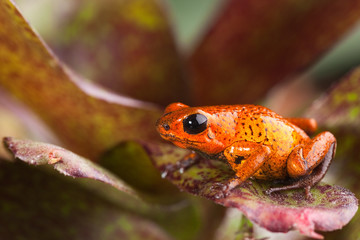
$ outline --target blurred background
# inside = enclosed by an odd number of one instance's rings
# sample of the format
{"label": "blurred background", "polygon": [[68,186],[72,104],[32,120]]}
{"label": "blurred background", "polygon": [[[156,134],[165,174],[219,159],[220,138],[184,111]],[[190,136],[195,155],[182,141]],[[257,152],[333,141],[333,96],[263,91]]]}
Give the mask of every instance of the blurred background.
{"label": "blurred background", "polygon": [[[186,54],[191,53],[198,41],[205,32],[208,26],[213,22],[208,19],[213,19],[216,14],[221,11],[222,4],[226,1],[218,0],[199,0],[195,1],[189,0],[163,0],[167,3],[169,17],[172,24],[176,40],[180,49]],[[331,51],[327,53],[314,65],[307,71],[321,84],[326,85],[326,82],[336,80],[351,69],[360,64],[360,24],[358,24],[342,38],[336,46]],[[50,39],[54,32],[60,30],[56,28],[58,21],[62,21],[61,17],[71,11],[74,1],[69,0],[58,1],[54,0],[15,0],[24,15],[30,22],[45,40]]]}

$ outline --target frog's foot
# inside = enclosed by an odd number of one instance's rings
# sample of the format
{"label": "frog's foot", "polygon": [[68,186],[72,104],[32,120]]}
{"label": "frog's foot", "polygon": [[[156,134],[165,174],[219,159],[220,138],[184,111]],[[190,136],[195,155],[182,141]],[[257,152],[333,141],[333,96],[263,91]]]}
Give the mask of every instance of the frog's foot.
{"label": "frog's foot", "polygon": [[181,173],[182,173],[187,169],[196,164],[199,162],[200,158],[195,152],[192,152],[179,161],[174,164],[169,164],[165,166],[164,170],[162,170],[161,177],[164,178],[170,173],[172,173],[176,171],[178,171]]}
{"label": "frog's foot", "polygon": [[267,189],[265,192],[267,195],[271,195],[274,192],[284,191],[289,190],[303,188],[305,191],[305,195],[307,200],[312,200],[313,198],[311,193],[310,190],[312,186],[308,185],[309,186],[304,186],[302,183],[303,180],[300,180],[290,185],[288,185],[281,187],[275,187]]}
{"label": "frog's foot", "polygon": [[214,193],[212,196],[217,199],[219,199],[227,197],[232,190],[241,184],[242,184],[242,182],[239,178],[235,177],[228,180],[226,181],[213,183],[213,184],[210,188],[211,192],[215,192]]}
{"label": "frog's foot", "polygon": [[332,143],[332,144],[322,161],[311,173],[311,174],[307,176],[301,177],[297,179],[289,185],[288,185],[281,187],[277,187],[271,188],[265,191],[265,193],[269,195],[270,194],[274,192],[289,190],[293,189],[304,188],[306,195],[306,199],[311,201],[312,197],[310,190],[313,186],[320,182],[326,173],[328,169],[335,152],[336,143]]}

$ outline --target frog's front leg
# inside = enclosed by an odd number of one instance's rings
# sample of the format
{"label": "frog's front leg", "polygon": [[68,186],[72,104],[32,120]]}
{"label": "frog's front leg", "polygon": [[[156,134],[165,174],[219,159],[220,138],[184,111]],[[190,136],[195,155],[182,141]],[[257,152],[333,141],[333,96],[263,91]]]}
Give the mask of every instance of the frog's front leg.
{"label": "frog's front leg", "polygon": [[256,173],[267,159],[271,151],[269,147],[255,142],[238,141],[234,143],[230,146],[224,150],[224,154],[228,162],[232,168],[236,173],[237,178],[239,183],[243,182]]}
{"label": "frog's front leg", "polygon": [[260,168],[267,159],[271,152],[270,148],[261,144],[252,142],[239,141],[234,143],[230,146],[224,150],[224,155],[231,167],[235,172],[237,176],[228,180],[224,183],[217,184],[216,188],[221,188],[222,196],[226,196],[228,192],[237,186],[244,182],[250,177],[254,175]]}
{"label": "frog's front leg", "polygon": [[182,159],[174,164],[170,164],[165,166],[164,169],[162,169],[161,177],[164,178],[170,173],[172,173],[176,171],[180,171],[180,173],[182,173],[187,169],[198,163],[200,159],[199,155],[192,151],[192,152],[187,155]]}
{"label": "frog's front leg", "polygon": [[311,198],[310,190],[312,186],[316,185],[325,175],[335,154],[336,144],[336,140],[334,136],[329,132],[323,132],[319,134],[306,144],[296,146],[288,158],[287,165],[287,171],[290,177],[297,180],[291,184],[286,186],[276,188],[272,188],[266,191],[269,194],[276,191],[288,190],[292,189],[301,188],[305,188],[307,200]]}

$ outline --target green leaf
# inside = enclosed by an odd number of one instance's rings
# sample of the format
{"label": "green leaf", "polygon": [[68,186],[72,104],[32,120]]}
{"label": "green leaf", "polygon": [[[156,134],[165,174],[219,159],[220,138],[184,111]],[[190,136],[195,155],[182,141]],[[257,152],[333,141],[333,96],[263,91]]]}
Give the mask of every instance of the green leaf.
{"label": "green leaf", "polygon": [[136,189],[140,190],[157,198],[158,201],[179,201],[181,195],[176,187],[175,187],[166,180],[161,178],[159,170],[154,167],[149,156],[141,144],[130,140],[129,142],[121,143],[108,150],[102,155],[97,163],[102,166],[110,170],[115,174],[119,176]]}
{"label": "green leaf", "polygon": [[[341,228],[349,222],[356,212],[358,208],[358,201],[354,194],[344,188],[321,183],[312,188],[313,199],[306,199],[305,194],[303,190],[294,190],[268,195],[264,192],[275,184],[271,182],[248,180],[242,185],[234,189],[224,198],[222,189],[216,187],[218,183],[223,183],[234,176],[234,172],[225,164],[219,161],[202,159],[200,163],[191,167],[183,172],[179,171],[167,172],[166,177],[181,189],[196,195],[202,196],[227,207],[233,207],[237,208],[245,214],[250,220],[271,231],[276,232],[287,232],[291,229],[297,229],[303,234],[307,236],[320,239],[322,236],[315,232],[315,230],[324,231],[332,231]],[[148,152],[152,155],[155,166],[162,171],[166,171],[171,166],[176,168],[176,162],[184,158],[189,151],[180,150],[170,145],[155,146],[149,145]]]}
{"label": "green leaf", "polygon": [[160,113],[155,107],[146,103],[108,93],[101,89],[82,80],[59,62],[42,41],[34,32],[15,7],[10,0],[5,0],[0,2],[0,21],[1,25],[0,34],[0,86],[27,105],[43,119],[70,150],[95,160],[101,152],[121,141],[132,139],[151,140],[158,139],[158,135],[155,130],[154,124]]}
{"label": "green leaf", "polygon": [[215,237],[216,240],[238,240],[255,239],[253,231],[253,224],[246,218],[243,215],[238,209],[234,208],[228,208],[225,216],[221,226],[219,228]]}
{"label": "green leaf", "polygon": [[57,177],[39,169],[20,163],[10,163],[0,160],[0,180],[1,184],[0,197],[0,225],[1,223],[0,236],[1,239],[24,239],[33,240],[52,239],[57,240],[70,239],[89,240],[102,239],[106,240],[125,239],[141,239],[168,240],[172,239],[154,223],[139,216],[124,211],[120,208],[98,196],[92,192],[85,190],[72,182],[64,181],[64,178]]}
{"label": "green leaf", "polygon": [[[27,132],[25,127],[24,127],[19,119],[15,117],[13,113],[8,109],[2,106],[0,106],[0,139],[1,139],[6,136],[14,136],[18,138],[22,138],[27,137]],[[4,148],[0,147],[0,158],[5,159],[12,158],[11,156]]]}
{"label": "green leaf", "polygon": [[176,48],[171,29],[161,1],[149,0],[115,1],[105,1],[90,0],[76,4],[67,16],[59,21],[49,43],[63,60],[80,73],[90,79],[100,83],[112,90],[135,98],[164,105],[174,101],[187,101],[187,85],[184,77],[181,60]]}
{"label": "green leaf", "polygon": [[304,1],[282,0],[275,3],[270,1],[229,0],[223,10],[202,40],[190,59],[189,63],[194,80],[193,86],[196,104],[217,104],[252,103],[262,97],[272,87],[278,82],[283,81],[307,67],[316,60],[335,43],[353,26],[360,17],[360,0],[343,1],[339,0]]}

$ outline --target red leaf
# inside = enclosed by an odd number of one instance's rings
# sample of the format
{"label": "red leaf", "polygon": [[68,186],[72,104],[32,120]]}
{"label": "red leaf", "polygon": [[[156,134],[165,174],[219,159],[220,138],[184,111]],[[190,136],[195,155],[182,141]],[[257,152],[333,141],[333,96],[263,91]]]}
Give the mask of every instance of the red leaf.
{"label": "red leaf", "polygon": [[88,0],[76,5],[69,15],[59,23],[58,30],[52,35],[50,44],[65,62],[85,76],[117,92],[139,99],[165,105],[173,101],[187,100],[187,85],[184,77],[181,60],[176,48],[171,29],[164,10],[161,1],[149,0],[115,1],[106,1]]}
{"label": "red leaf", "polygon": [[229,0],[223,11],[214,24],[209,30],[192,56],[189,63],[195,80],[194,89],[196,104],[217,104],[252,103],[262,97],[272,87],[277,83],[301,71],[317,59],[337,41],[360,17],[360,0],[343,1],[339,0],[321,1],[295,1],[289,0],[267,1],[237,0]]}
{"label": "red leaf", "polygon": [[[297,229],[304,235],[320,239],[323,237],[314,231],[332,231],[341,228],[351,220],[358,208],[358,201],[354,194],[344,188],[321,183],[312,188],[313,199],[306,199],[304,191],[302,189],[283,192],[274,194],[270,196],[264,192],[275,184],[271,182],[257,181],[249,180],[242,185],[234,189],[224,198],[222,189],[216,187],[218,183],[222,183],[234,176],[234,172],[225,164],[219,161],[203,159],[199,164],[191,167],[183,172],[179,171],[167,172],[166,178],[183,190],[196,195],[202,196],[227,207],[235,207],[242,211],[250,220],[271,231],[278,232],[287,232],[293,229]],[[175,167],[177,162],[185,157],[188,153],[188,151],[176,148],[170,145],[165,145],[157,146],[147,145],[148,152],[152,155],[155,166],[161,171],[165,171],[171,166]]]}

